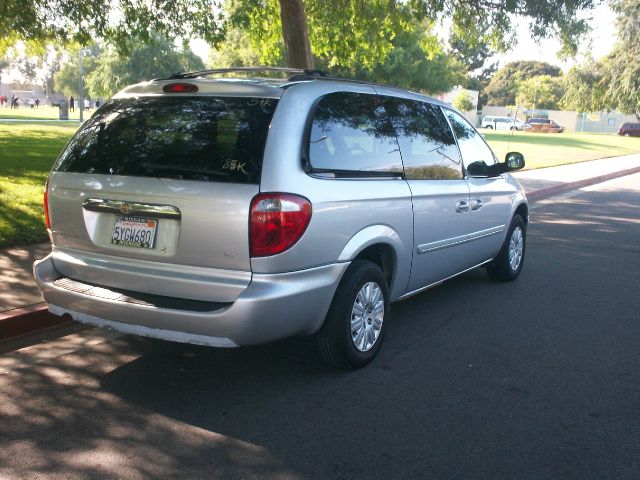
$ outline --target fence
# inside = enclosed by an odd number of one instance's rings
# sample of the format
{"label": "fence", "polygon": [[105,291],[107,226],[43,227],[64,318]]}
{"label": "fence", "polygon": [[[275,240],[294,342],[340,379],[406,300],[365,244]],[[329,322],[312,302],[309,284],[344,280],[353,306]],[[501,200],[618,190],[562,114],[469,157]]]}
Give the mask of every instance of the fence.
{"label": "fence", "polygon": [[[570,132],[613,133],[617,132],[621,124],[625,122],[638,122],[634,115],[625,115],[617,111],[605,112],[582,113],[570,111],[563,111],[538,109],[534,112],[536,116],[546,117],[565,127],[565,131]],[[481,117],[488,115],[499,116],[511,116],[513,111],[505,107],[488,105],[483,108]],[[524,121],[524,110],[518,110],[517,118]]]}

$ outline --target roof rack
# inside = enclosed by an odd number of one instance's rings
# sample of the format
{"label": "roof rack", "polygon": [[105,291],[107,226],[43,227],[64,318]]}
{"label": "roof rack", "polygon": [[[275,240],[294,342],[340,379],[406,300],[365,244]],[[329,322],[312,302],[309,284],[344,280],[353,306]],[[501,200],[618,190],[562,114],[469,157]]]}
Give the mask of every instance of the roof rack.
{"label": "roof rack", "polygon": [[167,80],[186,79],[190,79],[208,75],[232,73],[248,73],[271,72],[278,72],[290,74],[290,80],[295,78],[297,80],[313,78],[329,77],[327,71],[281,67],[235,67],[233,68],[227,68],[211,69],[196,71],[176,73],[165,79]]}

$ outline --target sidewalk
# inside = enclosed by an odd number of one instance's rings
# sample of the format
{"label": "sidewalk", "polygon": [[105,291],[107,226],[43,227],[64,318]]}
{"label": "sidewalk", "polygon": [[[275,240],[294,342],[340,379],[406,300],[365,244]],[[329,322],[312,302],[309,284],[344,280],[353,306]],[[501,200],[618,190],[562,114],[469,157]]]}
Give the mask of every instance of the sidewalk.
{"label": "sidewalk", "polygon": [[553,167],[515,172],[514,175],[526,190],[528,199],[532,202],[559,193],[591,185],[615,178],[640,172],[640,154],[629,155]]}
{"label": "sidewalk", "polygon": [[[49,314],[33,278],[32,269],[33,262],[46,256],[50,251],[49,243],[42,243],[0,250],[0,341],[22,335],[46,327],[66,323],[65,319]],[[532,202],[557,194],[623,176],[640,172],[640,154],[624,156],[528,171],[516,172],[514,175],[525,188],[528,198]]]}

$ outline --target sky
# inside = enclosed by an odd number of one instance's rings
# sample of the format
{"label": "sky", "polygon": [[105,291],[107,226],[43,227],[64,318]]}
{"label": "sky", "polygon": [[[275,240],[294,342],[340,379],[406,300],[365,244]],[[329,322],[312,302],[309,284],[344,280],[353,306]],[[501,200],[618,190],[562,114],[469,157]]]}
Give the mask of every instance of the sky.
{"label": "sky", "polygon": [[576,63],[580,63],[584,59],[584,55],[590,52],[595,59],[599,59],[610,52],[616,40],[615,15],[607,5],[600,5],[585,15],[592,18],[590,23],[593,30],[581,46],[577,58],[566,61],[558,59],[556,53],[560,48],[560,44],[557,39],[550,38],[537,43],[531,40],[527,23],[523,21],[518,22],[516,26],[518,44],[507,53],[497,57],[500,61],[501,66],[509,62],[520,60],[531,60],[544,61],[558,66],[567,70]]}

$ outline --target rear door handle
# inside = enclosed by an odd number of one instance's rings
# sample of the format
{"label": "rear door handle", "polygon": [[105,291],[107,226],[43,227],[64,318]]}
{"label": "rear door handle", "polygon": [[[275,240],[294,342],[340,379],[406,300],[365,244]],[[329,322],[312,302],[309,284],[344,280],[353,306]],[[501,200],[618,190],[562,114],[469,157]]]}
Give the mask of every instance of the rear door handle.
{"label": "rear door handle", "polygon": [[456,212],[459,213],[464,213],[469,211],[469,204],[467,201],[461,200],[456,203]]}
{"label": "rear door handle", "polygon": [[475,210],[479,210],[483,205],[483,203],[482,199],[478,198],[472,202],[472,206],[471,209],[475,211]]}

